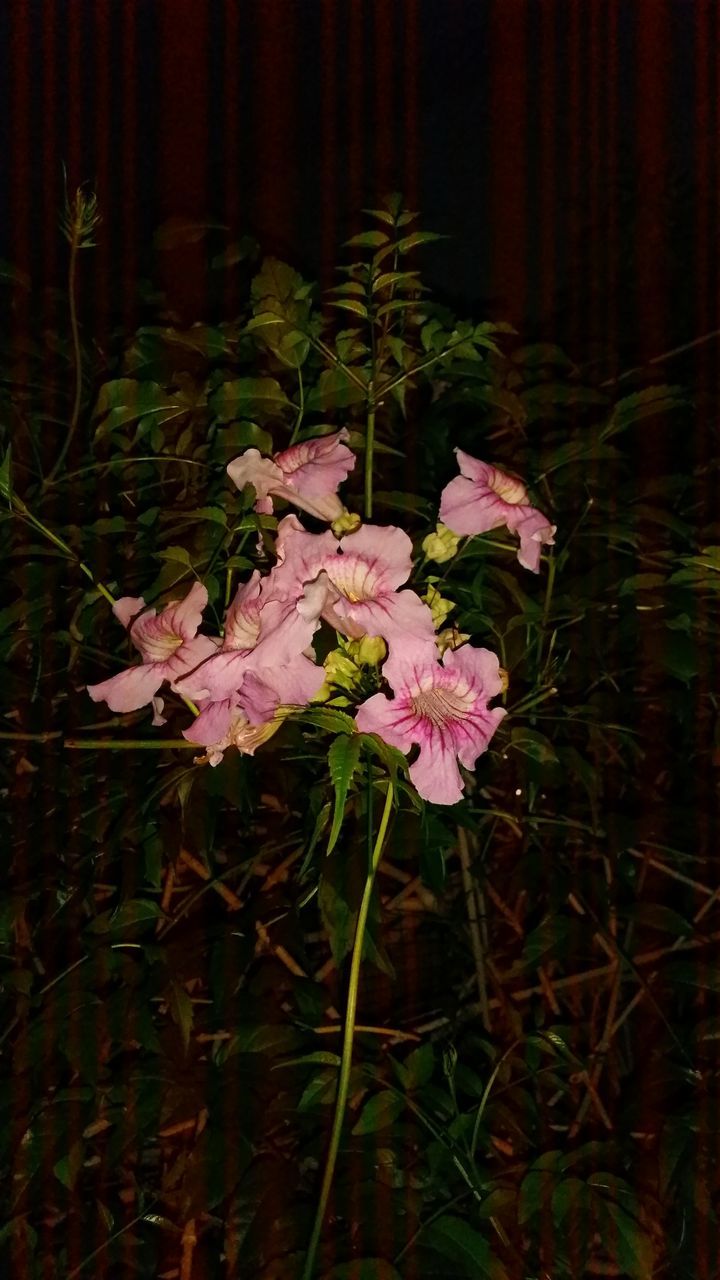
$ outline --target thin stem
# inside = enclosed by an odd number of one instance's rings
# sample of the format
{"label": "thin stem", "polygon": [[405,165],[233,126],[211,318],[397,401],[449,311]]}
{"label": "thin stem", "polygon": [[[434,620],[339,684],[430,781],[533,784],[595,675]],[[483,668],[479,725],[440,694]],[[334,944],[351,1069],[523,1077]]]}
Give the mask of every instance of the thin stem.
{"label": "thin stem", "polygon": [[305,407],[304,388],[301,368],[297,367],[298,381],[298,409],[292,433],[290,439],[288,448],[295,444],[303,419]]}
{"label": "thin stem", "polygon": [[368,409],[366,431],[365,464],[364,479],[364,513],[365,519],[371,519],[373,508],[373,462],[375,431],[375,402],[371,391],[368,401]]}
{"label": "thin stem", "polygon": [[69,427],[59,454],[47,480],[48,484],[52,482],[63,464],[78,425],[80,414],[82,391],[82,355],[80,343],[76,298],[76,277],[77,257],[79,249],[79,237],[76,229],[71,240],[68,276],[69,308],[71,332],[72,337],[75,380],[74,398]]}
{"label": "thin stem", "polygon": [[67,749],[98,749],[119,750],[136,749],[159,750],[172,748],[177,749],[190,749],[196,751],[200,749],[198,744],[189,742],[184,739],[132,739],[120,740],[90,738],[86,739],[66,739],[63,745]]}
{"label": "thin stem", "polygon": [[115,466],[129,466],[136,463],[158,463],[173,462],[205,469],[210,469],[208,463],[176,455],[159,455],[145,455],[116,458],[92,464],[66,474],[60,478],[53,481],[50,477],[46,482],[46,487],[54,486],[93,472],[103,470]]}
{"label": "thin stem", "polygon": [[349,981],[343,1043],[333,1123],[317,1209],[311,1238],[301,1280],[311,1280],[314,1271],[318,1245],[332,1185],[348,1097],[361,962],[365,932],[375,876],[380,862],[392,808],[394,795],[393,783],[389,780],[385,803],[376,840],[372,852],[356,926]]}
{"label": "thin stem", "polygon": [[80,569],[112,607],[115,603],[115,599],[106,586],[95,578],[91,570],[77,555],[67,543],[40,521],[17,495],[12,494],[11,499],[12,506],[16,513],[55,546],[66,554]]}

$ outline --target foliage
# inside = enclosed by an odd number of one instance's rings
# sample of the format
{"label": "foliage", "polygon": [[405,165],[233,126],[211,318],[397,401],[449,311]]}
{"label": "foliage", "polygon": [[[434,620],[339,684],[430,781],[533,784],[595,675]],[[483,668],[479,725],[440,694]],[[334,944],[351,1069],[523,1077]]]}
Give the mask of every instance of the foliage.
{"label": "foliage", "polygon": [[[86,332],[81,357],[63,332],[15,341],[4,354],[0,398],[9,440],[1,473],[8,597],[2,611],[4,792],[14,800],[1,905],[3,1222],[0,1253],[8,1274],[38,1277],[216,1275],[301,1275],[336,1090],[347,961],[367,873],[367,834],[393,778],[399,803],[370,909],[349,1102],[318,1273],[327,1280],[455,1277],[712,1276],[706,1243],[717,1234],[717,877],[708,807],[720,743],[710,660],[718,634],[719,531],[708,498],[716,463],[704,461],[650,477],[642,467],[658,430],[682,442],[700,412],[682,387],[648,384],[617,398],[587,381],[564,353],[547,343],[528,347],[504,324],[465,322],[428,296],[416,265],[426,234],[394,196],[370,220],[329,299],[273,258],[259,264],[237,319],[178,329],[159,320],[125,336],[120,350],[100,353]],[[196,764],[178,732],[188,712],[171,694],[161,737],[143,712],[114,717],[83,693],[130,657],[103,592],[158,598],[201,579],[218,623],[235,586],[271,545],[277,517],[254,512],[252,491],[233,492],[224,467],[243,448],[269,452],[343,427],[365,463],[349,481],[347,505],[362,508],[369,465],[373,517],[411,528],[417,552],[435,524],[438,492],[454,473],[454,446],[522,475],[559,531],[538,579],[524,573],[504,532],[468,539],[445,564],[421,558],[412,586],[436,589],[454,605],[448,624],[498,653],[509,678],[506,718],[456,807],[420,803],[406,778],[404,757],[375,739],[353,736],[346,688],[331,686],[326,703],[296,715],[253,757],[227,754],[216,769]],[[359,667],[364,697],[374,690],[372,668]]]}

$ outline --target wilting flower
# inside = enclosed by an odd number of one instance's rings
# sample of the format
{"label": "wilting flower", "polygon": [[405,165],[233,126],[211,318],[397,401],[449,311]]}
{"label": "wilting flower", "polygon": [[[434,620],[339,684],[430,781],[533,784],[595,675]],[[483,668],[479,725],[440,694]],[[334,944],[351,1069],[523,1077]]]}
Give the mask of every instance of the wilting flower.
{"label": "wilting flower", "polygon": [[280,669],[307,649],[317,628],[326,593],[322,584],[308,584],[296,600],[277,592],[272,573],[263,578],[256,569],[248,581],[239,587],[226,615],[222,647],[200,666],[185,677],[180,687],[192,698],[220,700],[229,696],[239,688],[247,671],[276,666]]}
{"label": "wilting flower", "polygon": [[304,530],[295,516],[287,516],[279,524],[276,545],[278,564],[272,574],[278,588],[295,599],[308,583],[317,583],[325,590],[326,598],[321,610],[323,618],[338,631],[351,638],[382,637],[390,647],[401,645],[414,651],[420,646],[427,652],[436,653],[431,611],[411,589],[397,590],[410,576],[412,544],[407,534],[395,526],[366,525],[337,541],[331,532],[315,535]]}
{"label": "wilting flower", "polygon": [[268,458],[261,455],[257,449],[251,448],[228,464],[227,473],[239,489],[250,483],[256,491],[255,511],[268,514],[273,510],[272,497],[281,498],[321,520],[331,522],[343,516],[346,510],[337,495],[337,489],[355,465],[355,456],[343,442],[350,437],[345,428],[333,434],[299,443]]}
{"label": "wilting flower", "polygon": [[422,543],[422,549],[427,559],[431,560],[437,563],[445,563],[456,556],[461,538],[439,521],[434,532],[426,536]]}
{"label": "wilting flower", "polygon": [[357,709],[356,722],[360,732],[375,733],[390,745],[407,754],[414,743],[420,747],[418,758],[409,767],[409,775],[420,796],[435,803],[454,804],[462,797],[463,783],[457,761],[471,770],[477,758],[485,749],[506,712],[502,707],[488,708],[488,701],[502,691],[503,686],[497,656],[487,650],[466,645],[445,653],[442,662],[430,659],[416,661],[388,660],[382,672],[396,695],[392,700],[382,693],[375,694]]}
{"label": "wilting flower", "polygon": [[124,597],[114,605],[114,613],[126,627],[137,613],[129,629],[130,638],[143,657],[143,664],[129,668],[98,684],[88,686],[87,690],[93,701],[105,701],[111,710],[117,712],[131,712],[153,702],[156,694],[166,679],[173,689],[180,678],[216,651],[217,641],[197,634],[208,599],[207,589],[201,584],[195,583],[183,602],[172,601],[158,614],[155,609],[145,609],[143,598]]}
{"label": "wilting flower", "polygon": [[472,535],[485,533],[504,525],[521,539],[517,558],[521,564],[534,572],[538,572],[542,545],[553,545],[556,528],[536,509],[530,505],[526,488],[521,481],[461,451],[456,449],[461,474],[448,483],[442,492],[440,506],[440,520],[457,535]]}
{"label": "wilting flower", "polygon": [[187,741],[206,747],[210,765],[218,765],[227,747],[234,746],[244,754],[251,754],[276,731],[290,708],[305,706],[316,695],[324,680],[324,670],[302,655],[297,655],[289,664],[242,674],[239,688],[226,698],[205,702],[193,724],[182,732]]}

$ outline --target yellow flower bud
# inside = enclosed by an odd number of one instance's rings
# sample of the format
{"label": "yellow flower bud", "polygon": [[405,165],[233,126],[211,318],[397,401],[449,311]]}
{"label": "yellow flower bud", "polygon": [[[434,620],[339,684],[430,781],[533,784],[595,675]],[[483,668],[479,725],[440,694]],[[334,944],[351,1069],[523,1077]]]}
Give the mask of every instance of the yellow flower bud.
{"label": "yellow flower bud", "polygon": [[328,654],[324,662],[327,680],[333,686],[351,691],[355,686],[360,674],[359,669],[353,660],[344,652],[340,649],[335,649]]}
{"label": "yellow flower bud", "polygon": [[331,527],[334,534],[338,538],[344,535],[356,532],[360,527],[362,523],[361,517],[356,513],[345,510],[342,515],[332,522]]}
{"label": "yellow flower bud", "polygon": [[508,689],[509,685],[509,674],[507,670],[501,667],[499,669],[499,675],[502,682],[502,691],[503,693]]}
{"label": "yellow flower bud", "polygon": [[382,637],[371,637],[367,635],[357,639],[350,640],[346,646],[348,654],[357,665],[377,665],[383,661],[387,655],[387,646]]}
{"label": "yellow flower bud", "polygon": [[462,633],[454,628],[448,628],[438,633],[436,640],[442,656],[449,649],[455,650],[470,639],[469,633]]}
{"label": "yellow flower bud", "polygon": [[441,563],[447,562],[455,556],[461,539],[439,521],[435,532],[427,536],[422,543],[422,549],[428,559]]}
{"label": "yellow flower bud", "polygon": [[426,594],[421,598],[427,603],[431,610],[434,626],[437,628],[442,626],[449,614],[456,607],[453,602],[442,597],[440,593],[433,585],[429,585]]}

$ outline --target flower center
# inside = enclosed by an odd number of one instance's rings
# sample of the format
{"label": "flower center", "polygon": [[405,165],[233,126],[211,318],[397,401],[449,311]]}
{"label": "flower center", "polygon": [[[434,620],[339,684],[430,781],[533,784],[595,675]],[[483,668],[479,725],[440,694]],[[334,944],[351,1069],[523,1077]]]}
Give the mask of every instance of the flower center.
{"label": "flower center", "polygon": [[159,632],[155,634],[147,634],[142,637],[141,648],[142,655],[146,662],[164,662],[169,660],[173,655],[184,643],[184,638],[171,632]]}
{"label": "flower center", "polygon": [[326,560],[324,567],[328,577],[335,588],[349,603],[355,604],[375,599],[377,595],[377,578],[371,566],[359,556],[348,554],[334,554]]}
{"label": "flower center", "polygon": [[527,502],[527,492],[522,482],[496,469],[490,483],[490,487],[496,495],[509,504],[516,505]]}
{"label": "flower center", "polygon": [[438,728],[442,728],[449,722],[463,720],[470,709],[473,699],[471,690],[466,687],[447,688],[439,684],[419,692],[412,697],[411,704],[414,713],[425,718]]}
{"label": "flower center", "polygon": [[260,631],[260,611],[258,607],[252,608],[243,611],[237,610],[227,618],[223,646],[226,649],[249,651],[256,647]]}

